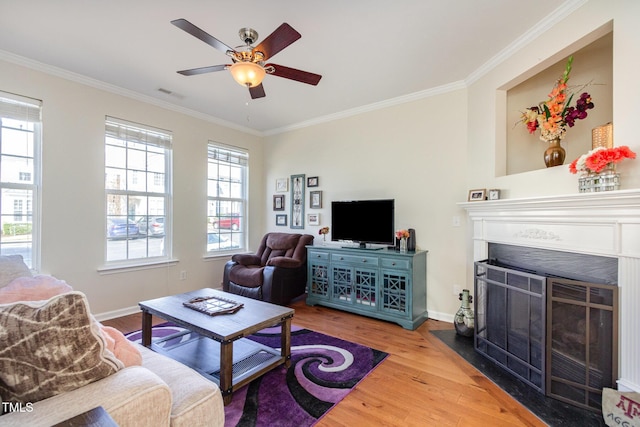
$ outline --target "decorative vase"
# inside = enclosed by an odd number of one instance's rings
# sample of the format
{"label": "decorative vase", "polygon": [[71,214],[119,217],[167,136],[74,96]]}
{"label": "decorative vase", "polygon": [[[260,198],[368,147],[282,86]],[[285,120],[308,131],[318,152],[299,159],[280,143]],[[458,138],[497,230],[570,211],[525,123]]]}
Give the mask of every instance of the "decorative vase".
{"label": "decorative vase", "polygon": [[561,147],[561,142],[560,138],[556,138],[548,141],[550,146],[545,150],[544,155],[544,162],[547,167],[552,167],[562,165],[564,161],[566,153],[563,147]]}
{"label": "decorative vase", "polygon": [[454,325],[457,334],[462,336],[469,337],[473,336],[474,330],[474,315],[473,310],[469,307],[472,301],[472,297],[469,293],[469,289],[463,289],[463,292],[459,294],[459,298],[462,302],[460,309],[457,312],[454,317]]}
{"label": "decorative vase", "polygon": [[409,236],[407,240],[407,249],[410,253],[416,250],[416,238],[415,229],[410,228],[409,230],[408,228]]}
{"label": "decorative vase", "polygon": [[407,239],[405,238],[401,238],[400,241],[400,253],[406,253],[407,251]]}
{"label": "decorative vase", "polygon": [[619,173],[616,173],[616,168],[615,163],[610,163],[599,173],[592,172],[579,178],[579,193],[592,192],[597,192],[618,190],[620,186],[620,177]]}

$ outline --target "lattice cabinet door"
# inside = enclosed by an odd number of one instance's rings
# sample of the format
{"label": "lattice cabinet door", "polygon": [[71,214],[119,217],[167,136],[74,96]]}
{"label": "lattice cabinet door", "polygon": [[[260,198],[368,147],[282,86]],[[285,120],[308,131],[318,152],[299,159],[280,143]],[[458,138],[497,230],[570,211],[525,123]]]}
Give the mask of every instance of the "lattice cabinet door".
{"label": "lattice cabinet door", "polygon": [[354,293],[354,303],[362,308],[375,310],[377,298],[376,294],[377,286],[377,270],[362,269],[356,268],[354,271],[353,289]]}
{"label": "lattice cabinet door", "polygon": [[381,274],[380,301],[380,309],[385,312],[404,315],[409,315],[411,305],[410,300],[411,275],[409,271],[395,270],[382,270]]}
{"label": "lattice cabinet door", "polygon": [[352,280],[354,272],[354,268],[349,266],[340,266],[336,265],[331,268],[332,283],[331,290],[333,300],[337,300],[345,302],[352,302]]}
{"label": "lattice cabinet door", "polygon": [[309,283],[308,294],[313,297],[325,299],[329,297],[329,268],[327,263],[314,262],[309,264]]}

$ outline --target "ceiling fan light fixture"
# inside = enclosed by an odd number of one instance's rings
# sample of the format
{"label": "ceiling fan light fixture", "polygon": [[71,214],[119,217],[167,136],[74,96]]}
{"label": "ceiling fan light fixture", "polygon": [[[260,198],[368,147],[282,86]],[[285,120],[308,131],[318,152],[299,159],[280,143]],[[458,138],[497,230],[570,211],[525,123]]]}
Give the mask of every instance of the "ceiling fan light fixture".
{"label": "ceiling fan light fixture", "polygon": [[253,62],[236,62],[230,66],[230,70],[231,74],[236,82],[245,87],[254,87],[260,85],[266,74],[265,68]]}

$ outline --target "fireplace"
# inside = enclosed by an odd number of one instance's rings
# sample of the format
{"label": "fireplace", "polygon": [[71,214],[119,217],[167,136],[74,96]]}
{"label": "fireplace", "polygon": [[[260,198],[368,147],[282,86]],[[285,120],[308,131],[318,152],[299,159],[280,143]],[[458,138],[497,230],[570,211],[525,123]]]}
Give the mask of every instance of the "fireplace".
{"label": "fireplace", "polygon": [[[566,392],[587,405],[595,398],[588,387],[599,390],[602,384],[611,382],[618,390],[640,392],[640,367],[637,363],[637,356],[640,352],[640,337],[637,333],[635,315],[640,304],[640,189],[604,192],[459,203],[468,212],[470,231],[469,256],[474,263],[495,258],[499,268],[508,268],[528,274],[545,277],[544,298],[541,290],[539,298],[547,300],[547,304],[536,308],[517,309],[519,316],[527,315],[526,325],[537,325],[537,318],[544,316],[546,328],[535,329],[546,334],[544,339],[536,337],[526,344],[531,361],[527,367],[517,366],[517,371],[527,375],[533,385],[546,393]],[[589,313],[582,321],[570,317],[557,323],[574,324],[582,326],[604,323],[612,326],[611,338],[605,338],[597,327],[588,333],[580,328],[582,338],[573,340],[584,346],[577,359],[588,359],[587,363],[575,365],[572,358],[562,358],[548,344],[569,338],[573,329],[563,332],[550,326],[557,314],[565,311],[569,315],[573,312]],[[585,378],[586,389],[576,388],[572,382],[566,382],[567,370]],[[512,300],[535,300],[536,291],[533,281],[524,294]],[[538,251],[552,251],[553,255],[544,265],[537,265]],[[519,318],[516,326],[510,334],[517,339],[526,324]],[[609,360],[612,367],[611,379],[600,366]],[[495,255],[493,247],[503,245],[509,249]],[[614,351],[605,354],[597,353],[601,347],[611,347]],[[473,283],[476,268],[469,268],[469,283]],[[482,320],[483,313],[476,313],[476,329]],[[537,361],[536,354],[552,354]],[[548,359],[557,367],[549,372]],[[576,303],[572,308],[567,301]]]}
{"label": "fireplace", "polygon": [[[488,358],[540,392],[562,401],[597,412],[601,410],[600,404],[604,387],[614,388],[617,377],[617,259],[609,257],[600,257],[499,244],[488,243],[489,259],[475,263],[475,298],[476,324],[474,343],[476,351]],[[555,276],[563,273],[564,278]]]}

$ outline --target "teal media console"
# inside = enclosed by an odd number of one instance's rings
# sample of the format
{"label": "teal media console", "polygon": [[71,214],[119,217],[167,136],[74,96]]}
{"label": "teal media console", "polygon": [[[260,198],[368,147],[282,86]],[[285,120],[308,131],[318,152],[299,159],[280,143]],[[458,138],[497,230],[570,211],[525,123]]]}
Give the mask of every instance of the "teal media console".
{"label": "teal media console", "polygon": [[426,251],[419,251],[403,253],[388,249],[375,250],[326,246],[307,246],[307,304],[312,306],[317,304],[397,323],[407,329],[413,330],[423,323],[428,317],[426,306]]}

